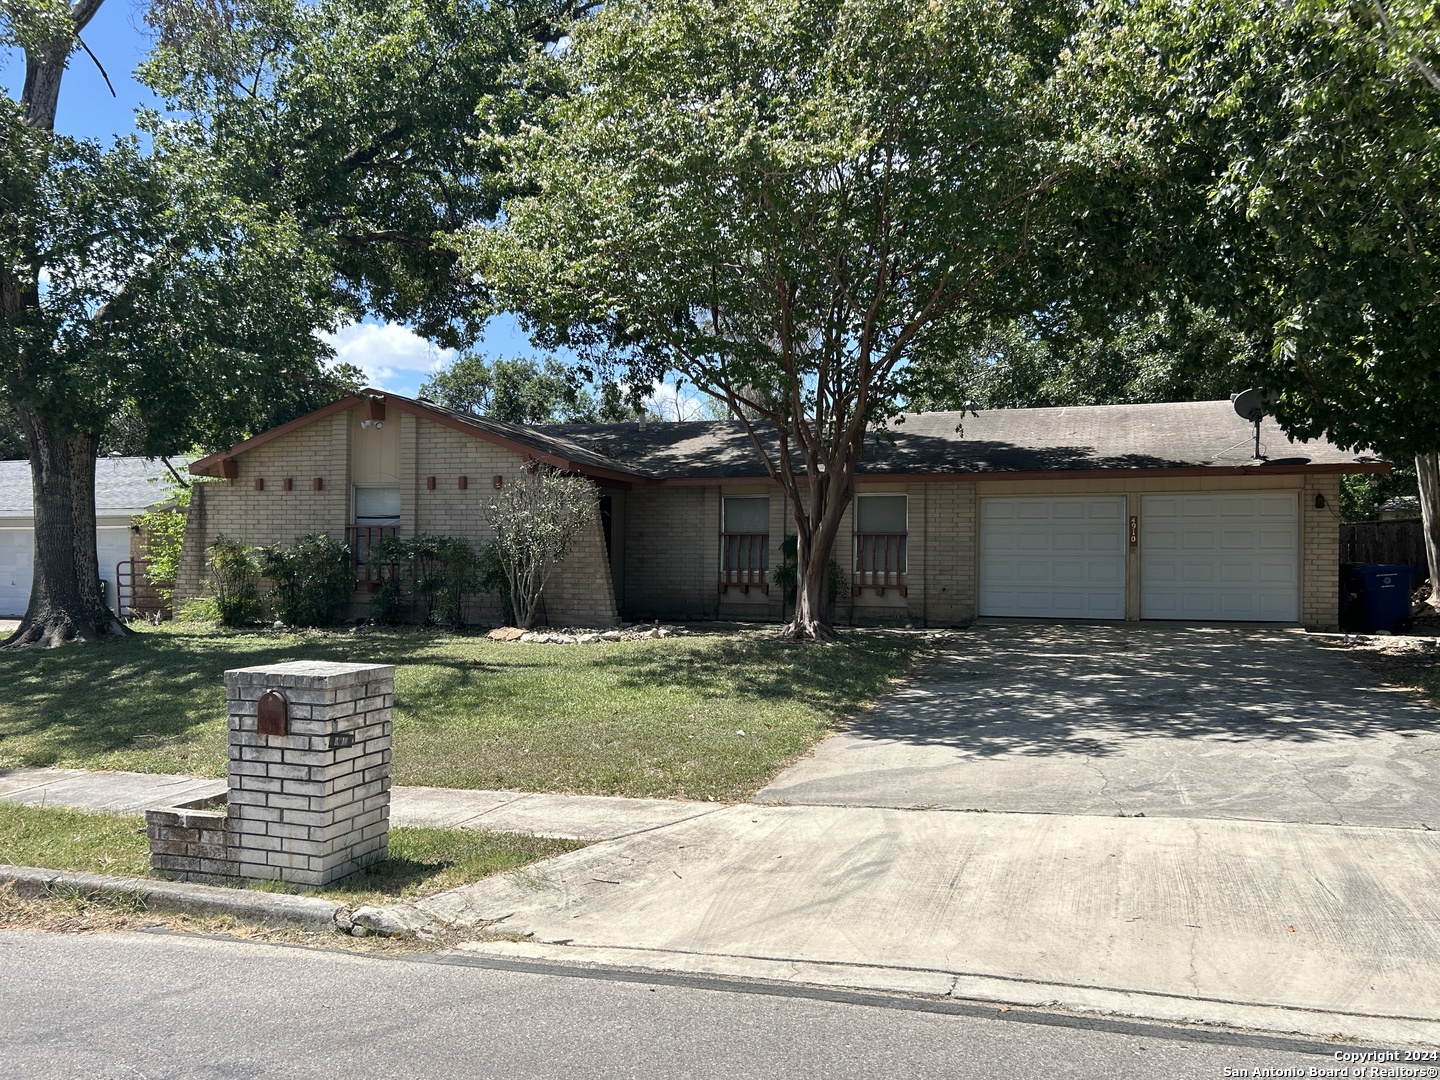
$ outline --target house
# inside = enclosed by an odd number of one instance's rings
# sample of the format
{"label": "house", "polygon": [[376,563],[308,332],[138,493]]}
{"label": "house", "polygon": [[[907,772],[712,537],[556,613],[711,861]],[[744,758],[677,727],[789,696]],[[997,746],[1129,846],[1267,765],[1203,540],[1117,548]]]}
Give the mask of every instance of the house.
{"label": "house", "polygon": [[[1226,401],[905,415],[870,442],[836,549],[844,582],[836,607],[837,622],[961,625],[981,616],[1123,620],[1260,621],[1331,627],[1338,621],[1338,481],[1343,473],[1385,471],[1386,463],[1318,441],[1291,443],[1271,419],[1261,422],[1259,459],[1254,458],[1253,430]],[[191,471],[223,482],[195,485],[178,590],[185,597],[202,588],[205,549],[219,534],[256,543],[286,542],[304,532],[325,531],[350,541],[360,584],[372,575],[363,552],[384,531],[486,537],[483,503],[534,459],[591,479],[601,511],[547,589],[545,616],[552,625],[600,626],[622,618],[782,620],[793,603],[772,581],[793,523],[785,495],[767,476],[740,423],[732,421],[524,427],[454,412],[423,400],[366,390],[192,464]],[[494,599],[480,598],[473,616],[480,622],[499,618]]]}
{"label": "house", "polygon": [[[95,475],[98,556],[101,580],[105,583],[106,601],[113,610],[119,610],[122,565],[132,559],[132,518],[164,502],[169,492],[164,482],[171,475],[162,461],[140,457],[110,456],[96,460]],[[34,528],[30,463],[24,459],[0,461],[0,616],[20,617],[27,609],[32,582]]]}
{"label": "house", "polygon": [[1418,496],[1397,496],[1386,501],[1377,508],[1377,519],[1381,521],[1406,520],[1420,520],[1422,515]]}

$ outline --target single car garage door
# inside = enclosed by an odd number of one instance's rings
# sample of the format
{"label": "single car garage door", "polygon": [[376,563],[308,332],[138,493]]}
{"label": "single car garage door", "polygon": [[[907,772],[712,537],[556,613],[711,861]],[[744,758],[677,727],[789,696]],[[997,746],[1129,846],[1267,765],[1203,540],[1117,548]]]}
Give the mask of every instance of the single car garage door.
{"label": "single car garage door", "polygon": [[1298,497],[1293,493],[1149,495],[1141,498],[1141,618],[1152,619],[1295,622],[1299,617],[1299,528]]}
{"label": "single car garage door", "polygon": [[980,499],[979,611],[981,615],[1046,618],[1123,619],[1125,607],[1126,501],[1123,496],[1069,496],[1061,497],[989,497]]}
{"label": "single car garage door", "polygon": [[27,528],[0,528],[0,616],[20,617],[27,607],[32,578],[33,532]]}

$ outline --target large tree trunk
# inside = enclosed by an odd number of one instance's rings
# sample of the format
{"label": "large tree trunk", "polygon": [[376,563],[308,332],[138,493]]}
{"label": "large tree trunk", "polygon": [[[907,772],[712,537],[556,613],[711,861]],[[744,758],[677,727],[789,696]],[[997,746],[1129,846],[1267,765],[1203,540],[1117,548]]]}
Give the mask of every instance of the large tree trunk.
{"label": "large tree trunk", "polygon": [[[75,640],[93,641],[130,632],[107,607],[99,582],[94,482],[98,435],[64,433],[50,419],[19,402],[15,409],[26,438],[31,467],[34,523],[34,562],[29,605],[19,628],[0,648],[11,650],[38,646],[51,647]],[[26,53],[26,77],[22,92],[23,122],[36,129],[53,130],[65,64],[76,46],[76,39],[104,0],[73,0],[69,8],[74,33]],[[6,324],[38,323],[39,291],[33,284],[0,280],[0,314]]]}
{"label": "large tree trunk", "polygon": [[1416,456],[1416,468],[1431,592],[1429,603],[1433,609],[1440,610],[1440,454],[1431,453]]}
{"label": "large tree trunk", "polygon": [[823,477],[812,470],[809,480],[808,508],[800,502],[797,491],[791,492],[797,529],[797,571],[795,616],[783,633],[794,640],[830,640],[836,636],[833,624],[833,606],[830,596],[830,567],[842,517],[853,495],[844,467],[835,467],[834,462]]}
{"label": "large tree trunk", "polygon": [[30,647],[52,647],[76,640],[91,641],[131,633],[107,607],[100,586],[96,531],[94,475],[98,436],[89,434],[58,436],[49,422],[22,405],[16,409],[27,440],[31,467],[34,513],[34,565],[29,605],[18,630],[2,646],[7,651]]}

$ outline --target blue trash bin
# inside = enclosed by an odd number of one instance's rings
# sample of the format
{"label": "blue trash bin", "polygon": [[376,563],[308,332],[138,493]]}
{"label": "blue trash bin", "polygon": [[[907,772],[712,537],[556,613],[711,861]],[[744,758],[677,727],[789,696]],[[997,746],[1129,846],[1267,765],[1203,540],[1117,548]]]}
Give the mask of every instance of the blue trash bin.
{"label": "blue trash bin", "polygon": [[1411,568],[1407,565],[1381,564],[1341,564],[1342,621],[1348,629],[1370,632],[1382,631],[1401,632],[1409,628],[1411,615]]}

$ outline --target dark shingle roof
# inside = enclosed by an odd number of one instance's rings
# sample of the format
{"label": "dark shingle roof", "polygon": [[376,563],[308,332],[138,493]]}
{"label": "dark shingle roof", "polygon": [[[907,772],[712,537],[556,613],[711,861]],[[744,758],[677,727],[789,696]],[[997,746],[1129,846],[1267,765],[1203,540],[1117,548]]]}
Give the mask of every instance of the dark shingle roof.
{"label": "dark shingle roof", "polygon": [[[168,489],[164,481],[170,474],[161,460],[138,457],[102,457],[95,462],[96,509],[101,512],[142,511],[167,498]],[[0,460],[0,516],[31,516],[33,511],[30,468],[27,460]],[[184,469],[187,459],[174,459],[175,468]]]}
{"label": "dark shingle roof", "polygon": [[[1245,466],[1253,460],[1253,427],[1236,415],[1229,401],[1179,403],[907,414],[868,438],[860,474],[1038,472],[1044,471]],[[619,468],[652,478],[678,477],[715,478],[760,476],[764,468],[739,421],[611,425],[576,425],[522,430],[519,439],[532,439],[542,432],[586,446]],[[1375,460],[1343,451],[1324,440],[1292,443],[1269,417],[1261,425],[1261,450],[1270,464],[1338,466]]]}

